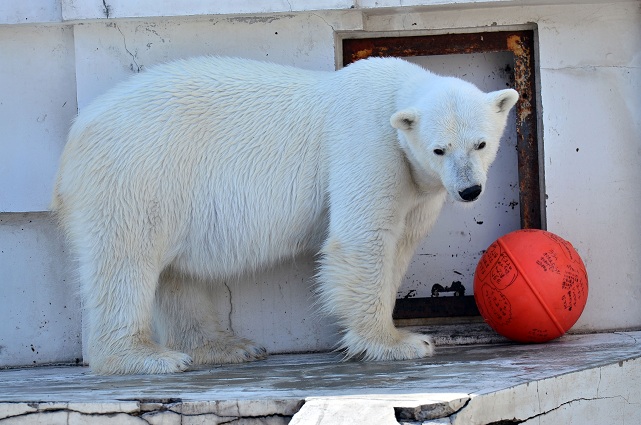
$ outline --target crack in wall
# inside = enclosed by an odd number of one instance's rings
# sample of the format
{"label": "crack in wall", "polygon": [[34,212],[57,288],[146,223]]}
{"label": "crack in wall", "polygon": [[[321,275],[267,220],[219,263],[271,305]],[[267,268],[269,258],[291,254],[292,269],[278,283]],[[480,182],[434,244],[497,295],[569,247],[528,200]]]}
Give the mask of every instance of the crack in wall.
{"label": "crack in wall", "polygon": [[228,326],[229,330],[233,333],[235,333],[233,328],[232,319],[232,315],[234,307],[233,306],[233,301],[231,289],[226,281],[223,282],[223,283],[227,290],[229,295],[229,305],[228,322]]}
{"label": "crack in wall", "polygon": [[136,60],[136,55],[135,55],[128,49],[125,36],[121,29],[115,24],[114,25],[114,26],[120,33],[123,39],[123,43],[125,51],[131,56],[133,62],[134,63],[130,64],[130,69],[134,72],[138,73],[142,71],[143,66],[138,64]]}
{"label": "crack in wall", "polygon": [[319,18],[323,21],[324,21],[326,25],[328,25],[335,33],[335,28],[324,18],[320,15],[316,13],[312,13],[310,14]]}
{"label": "crack in wall", "polygon": [[105,15],[105,16],[108,20],[110,18],[111,6],[106,3],[106,0],[102,0],[103,6],[103,11]]}
{"label": "crack in wall", "polygon": [[606,397],[580,398],[573,399],[563,403],[556,407],[551,409],[523,419],[517,418],[507,419],[503,419],[485,424],[486,425],[498,425],[517,424],[521,424],[542,417],[573,403],[583,401],[609,400],[614,399],[623,399],[626,403],[631,404],[625,397],[620,395],[616,396]]}

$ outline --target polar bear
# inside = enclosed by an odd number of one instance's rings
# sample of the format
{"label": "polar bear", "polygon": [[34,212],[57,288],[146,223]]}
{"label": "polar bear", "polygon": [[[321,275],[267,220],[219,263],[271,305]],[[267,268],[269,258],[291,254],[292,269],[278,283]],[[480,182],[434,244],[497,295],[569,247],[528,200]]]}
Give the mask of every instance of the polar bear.
{"label": "polar bear", "polygon": [[220,329],[206,300],[209,286],[284,261],[304,252],[319,254],[317,280],[322,309],[335,317],[344,331],[340,345],[347,356],[371,360],[414,359],[432,355],[433,347],[430,337],[395,328],[392,319],[395,295],[416,246],[434,223],[448,194],[457,201],[470,202],[478,198],[485,187],[487,170],[495,158],[508,113],[519,97],[516,91],[508,89],[487,94],[459,79],[437,75],[399,58],[376,58],[359,61],[335,72],[319,72],[235,58],[199,57],[157,66],[127,80],[83,108],[71,128],[58,173],[52,206],[76,255],[88,321],[88,350],[90,366],[98,374],[168,373],[186,370],[191,363],[233,363],[263,358],[267,351],[258,345]]}

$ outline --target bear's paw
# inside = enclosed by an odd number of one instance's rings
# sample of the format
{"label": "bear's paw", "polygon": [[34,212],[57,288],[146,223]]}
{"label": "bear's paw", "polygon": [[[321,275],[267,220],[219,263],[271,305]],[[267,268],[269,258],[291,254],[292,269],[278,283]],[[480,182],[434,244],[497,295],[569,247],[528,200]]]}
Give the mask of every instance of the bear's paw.
{"label": "bear's paw", "polygon": [[159,348],[161,347],[142,347],[138,349],[132,348],[119,353],[106,356],[99,356],[94,360],[90,360],[90,365],[93,371],[98,374],[103,375],[136,374],[165,374],[186,371],[193,362],[191,357],[185,353]]}
{"label": "bear's paw", "polygon": [[359,357],[367,361],[406,360],[417,359],[432,356],[434,351],[434,344],[431,336],[396,329],[391,335],[375,335],[368,338],[362,338],[348,331],[343,338],[342,348],[344,349],[347,358]]}
{"label": "bear's paw", "polygon": [[250,340],[243,338],[235,337],[230,335],[224,338],[209,341],[202,345],[190,351],[195,363],[198,364],[217,364],[240,363],[253,361],[263,359],[267,357],[267,350],[263,347],[256,344]]}

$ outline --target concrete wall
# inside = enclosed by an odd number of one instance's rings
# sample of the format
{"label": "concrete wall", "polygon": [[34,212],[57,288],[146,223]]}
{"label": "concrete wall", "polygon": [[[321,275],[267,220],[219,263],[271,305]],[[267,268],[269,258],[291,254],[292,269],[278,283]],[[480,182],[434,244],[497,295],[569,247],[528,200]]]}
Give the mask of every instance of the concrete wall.
{"label": "concrete wall", "polygon": [[[74,361],[81,356],[81,321],[71,262],[47,211],[53,178],[68,126],[76,111],[123,78],[157,63],[198,54],[235,55],[321,70],[334,70],[339,38],[366,33],[403,35],[458,31],[480,31],[524,26],[537,28],[542,132],[544,151],[548,229],[570,240],[584,257],[590,276],[590,296],[586,311],[574,329],[582,331],[641,327],[641,227],[635,224],[641,212],[640,168],[641,144],[641,12],[638,0],[607,3],[571,1],[417,1],[402,7],[398,1],[331,1],[203,2],[191,0],[171,5],[150,1],[30,0],[0,4],[0,282],[5,293],[0,299],[0,366]],[[222,317],[236,332],[266,345],[272,351],[304,351],[330,348],[337,336],[332,322],[314,315],[311,259],[301,259],[294,265],[284,265],[248,281],[221,287],[219,301]]]}

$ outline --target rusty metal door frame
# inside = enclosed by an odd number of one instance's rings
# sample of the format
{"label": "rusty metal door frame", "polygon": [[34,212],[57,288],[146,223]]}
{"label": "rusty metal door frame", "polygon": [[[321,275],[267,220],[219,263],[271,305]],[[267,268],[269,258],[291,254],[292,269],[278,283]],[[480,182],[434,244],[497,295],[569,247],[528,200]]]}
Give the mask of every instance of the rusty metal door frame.
{"label": "rusty metal door frame", "polygon": [[[516,106],[516,137],[518,166],[521,228],[545,228],[545,222],[541,189],[543,176],[537,128],[534,38],[534,31],[530,30],[506,31],[429,35],[415,35],[387,37],[359,38],[342,38],[342,66],[367,57],[401,57],[500,52],[511,52],[514,57],[514,88],[521,94]],[[394,313],[395,319],[408,319],[463,316],[478,316],[479,314],[472,295],[462,297],[420,298],[398,299]]]}

